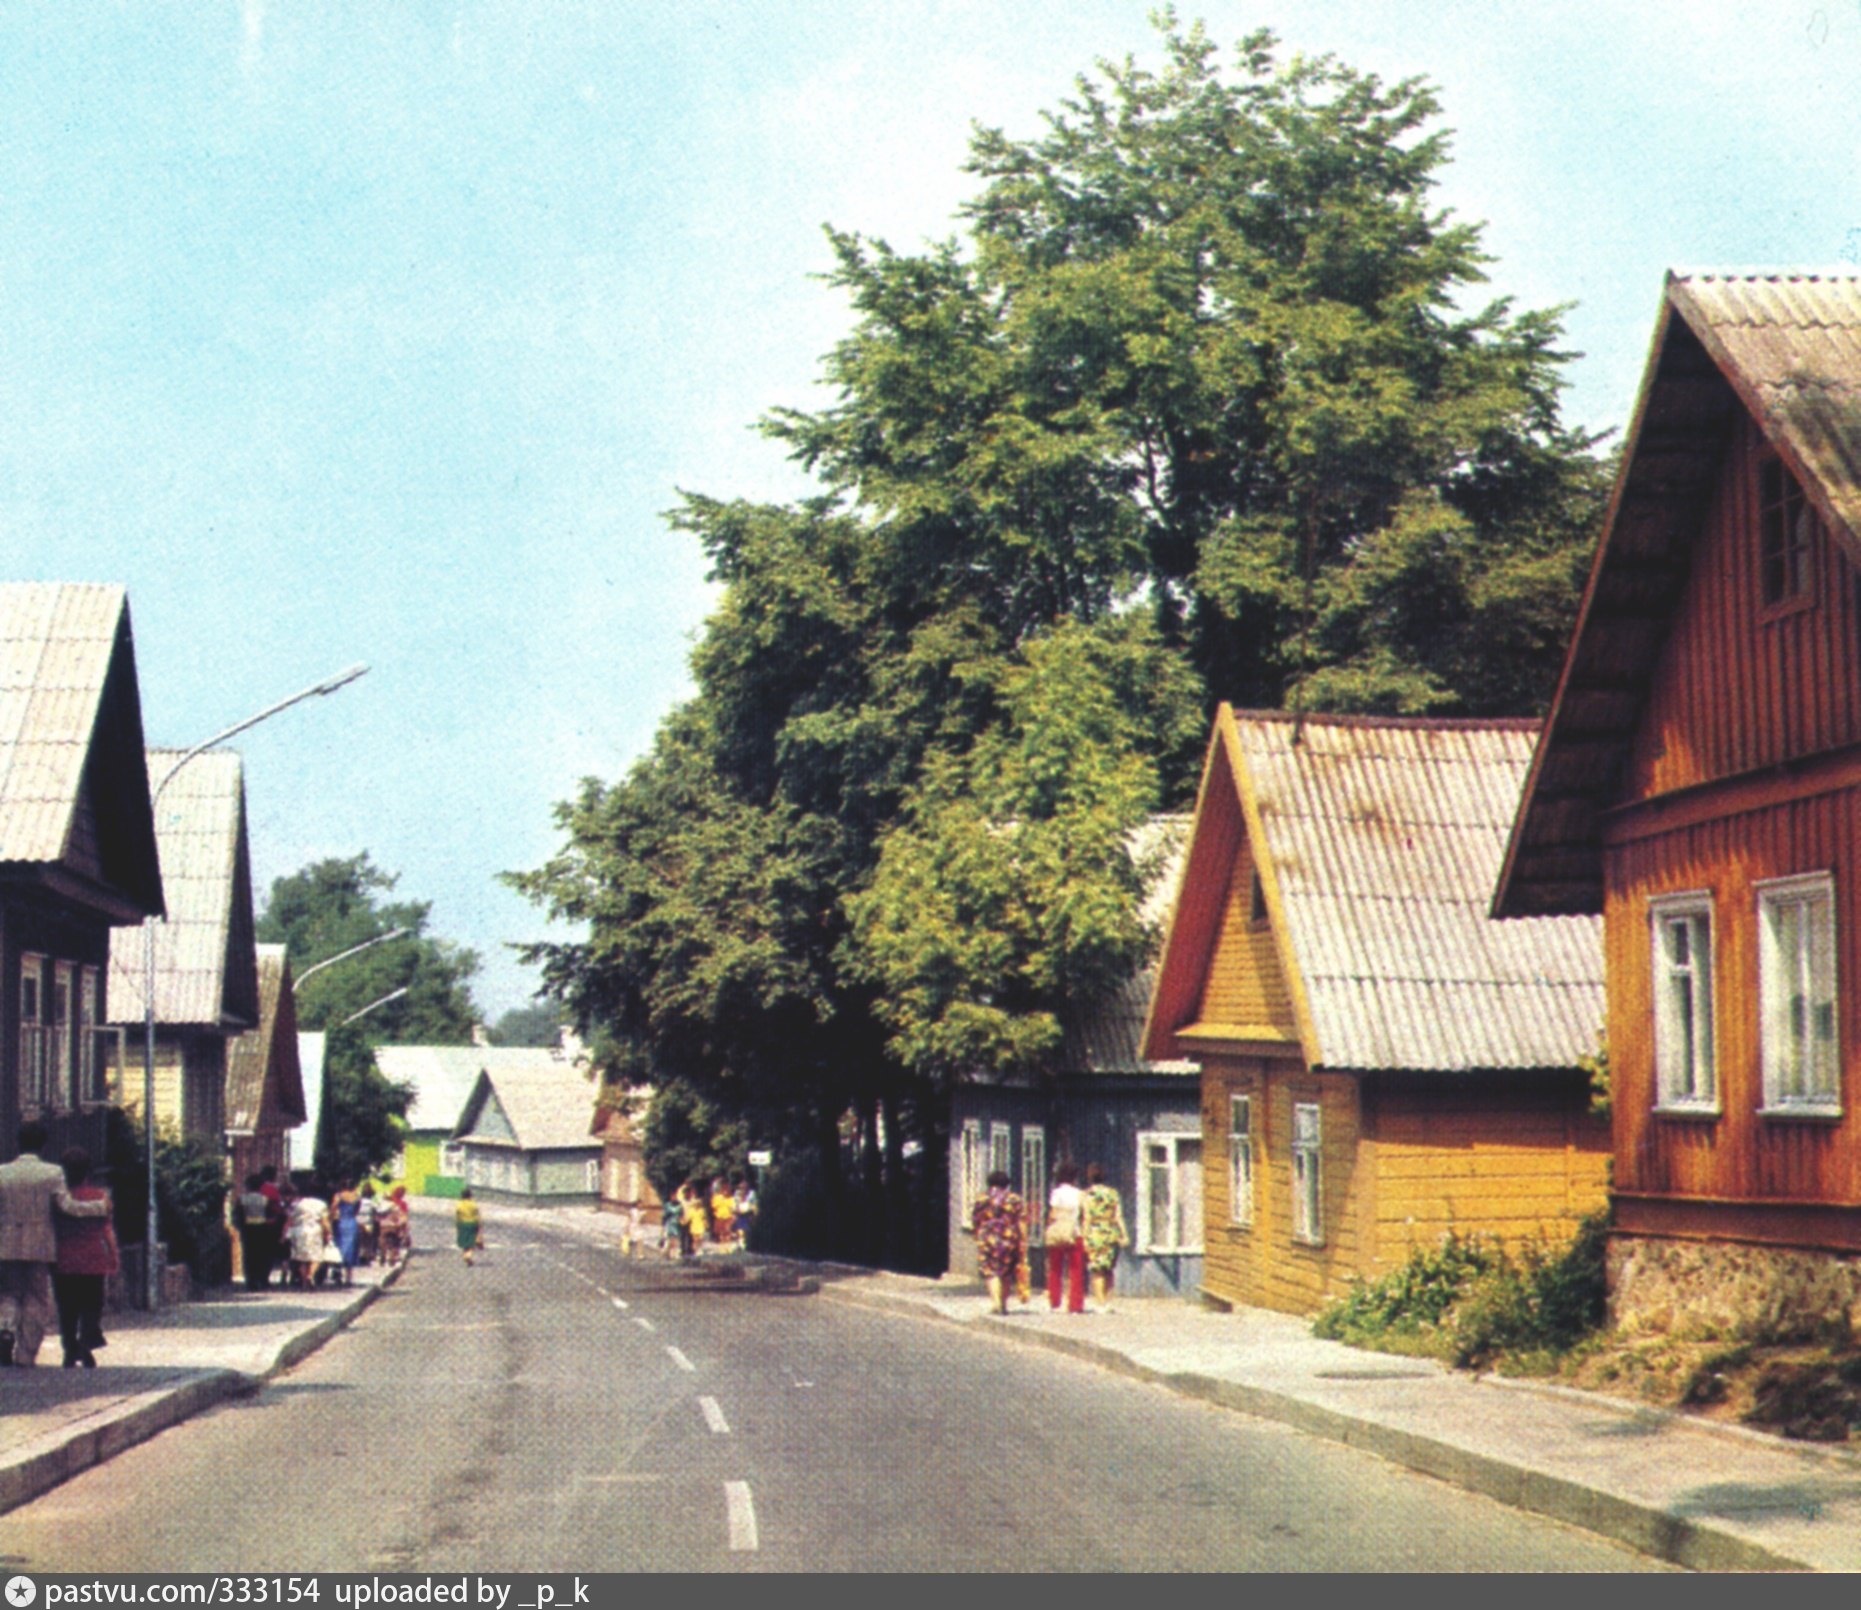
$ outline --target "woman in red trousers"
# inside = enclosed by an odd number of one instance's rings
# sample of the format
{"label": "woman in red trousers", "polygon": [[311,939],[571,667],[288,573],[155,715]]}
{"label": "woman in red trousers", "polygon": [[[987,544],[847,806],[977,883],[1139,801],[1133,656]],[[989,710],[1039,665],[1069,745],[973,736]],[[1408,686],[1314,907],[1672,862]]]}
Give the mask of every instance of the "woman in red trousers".
{"label": "woman in red trousers", "polygon": [[1078,1170],[1075,1164],[1067,1162],[1059,1165],[1055,1173],[1055,1184],[1050,1195],[1045,1237],[1049,1305],[1056,1312],[1060,1306],[1063,1273],[1068,1284],[1067,1311],[1075,1314],[1085,1312],[1084,1247],[1081,1232],[1080,1213],[1083,1195],[1078,1186]]}
{"label": "woman in red trousers", "polygon": [[[95,1350],[106,1345],[101,1326],[105,1278],[119,1270],[118,1249],[111,1217],[77,1219],[58,1216],[55,1225],[57,1256],[52,1277],[60,1324],[64,1368],[96,1368]],[[86,1149],[73,1146],[60,1157],[69,1193],[78,1201],[108,1200],[108,1192],[88,1182],[92,1163]]]}

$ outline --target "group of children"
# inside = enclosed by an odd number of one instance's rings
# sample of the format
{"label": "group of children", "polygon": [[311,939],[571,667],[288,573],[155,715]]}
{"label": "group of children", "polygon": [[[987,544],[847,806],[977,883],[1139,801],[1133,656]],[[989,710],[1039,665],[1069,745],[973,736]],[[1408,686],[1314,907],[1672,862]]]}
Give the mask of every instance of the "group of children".
{"label": "group of children", "polygon": [[[661,1208],[658,1249],[665,1259],[695,1257],[705,1250],[740,1251],[747,1247],[749,1230],[760,1208],[755,1188],[746,1176],[739,1174],[727,1180],[721,1175],[712,1180],[708,1194],[698,1179],[687,1180]],[[648,1251],[645,1214],[637,1202],[628,1211],[622,1251],[629,1257],[640,1257]]]}

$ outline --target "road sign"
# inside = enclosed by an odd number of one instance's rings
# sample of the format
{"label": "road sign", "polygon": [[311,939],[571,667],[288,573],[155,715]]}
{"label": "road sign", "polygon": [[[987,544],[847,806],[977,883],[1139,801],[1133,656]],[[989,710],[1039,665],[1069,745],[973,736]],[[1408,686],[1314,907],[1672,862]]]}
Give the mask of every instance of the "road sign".
{"label": "road sign", "polygon": [[772,1150],[751,1150],[747,1155],[747,1161],[750,1166],[759,1168],[771,1166],[773,1158]]}

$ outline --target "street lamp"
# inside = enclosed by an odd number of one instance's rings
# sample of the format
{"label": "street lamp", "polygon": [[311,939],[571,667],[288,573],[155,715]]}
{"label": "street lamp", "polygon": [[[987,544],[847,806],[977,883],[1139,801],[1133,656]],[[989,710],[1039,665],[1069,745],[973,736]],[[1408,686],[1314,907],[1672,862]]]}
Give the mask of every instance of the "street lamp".
{"label": "street lamp", "polygon": [[380,1007],[405,996],[409,993],[410,986],[403,986],[379,998],[346,1017],[336,1027],[346,1027]]}
{"label": "street lamp", "polygon": [[[145,1139],[148,1182],[147,1217],[144,1242],[145,1296],[149,1312],[159,1307],[160,1273],[156,1258],[158,1230],[155,1099],[155,918],[151,914],[144,921],[145,1001],[145,1066],[144,1075]],[[225,729],[186,752],[169,767],[151,794],[151,820],[158,823],[160,798],[168,785],[190,761],[285,709],[311,697],[330,694],[363,675],[369,667],[359,663],[315,685],[310,686]]]}
{"label": "street lamp", "polygon": [[299,989],[317,972],[379,944],[413,934],[414,928],[402,927],[374,937],[312,965],[297,977],[295,987]]}

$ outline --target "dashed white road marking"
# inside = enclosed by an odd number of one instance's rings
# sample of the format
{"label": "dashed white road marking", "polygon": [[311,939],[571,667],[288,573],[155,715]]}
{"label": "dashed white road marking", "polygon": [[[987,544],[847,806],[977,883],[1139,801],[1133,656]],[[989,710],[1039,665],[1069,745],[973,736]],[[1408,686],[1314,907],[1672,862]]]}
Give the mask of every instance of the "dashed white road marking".
{"label": "dashed white road marking", "polygon": [[628,1303],[616,1296],[609,1296],[613,1305],[617,1310],[624,1311],[629,1307]]}
{"label": "dashed white road marking", "polygon": [[724,1484],[729,1532],[729,1548],[733,1551],[756,1551],[759,1546],[756,1519],[749,1484],[741,1481],[731,1481]]}
{"label": "dashed white road marking", "polygon": [[677,1346],[667,1345],[666,1351],[678,1367],[688,1372],[695,1372],[695,1366]]}
{"label": "dashed white road marking", "polygon": [[709,1396],[700,1396],[697,1401],[711,1431],[720,1435],[729,1433],[729,1426],[716,1400]]}
{"label": "dashed white road marking", "polygon": [[642,1316],[634,1316],[633,1322],[648,1332],[652,1332],[655,1328],[652,1322],[648,1319]]}

